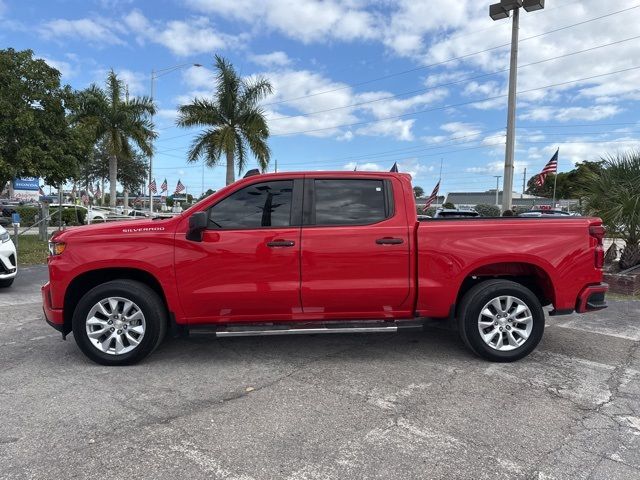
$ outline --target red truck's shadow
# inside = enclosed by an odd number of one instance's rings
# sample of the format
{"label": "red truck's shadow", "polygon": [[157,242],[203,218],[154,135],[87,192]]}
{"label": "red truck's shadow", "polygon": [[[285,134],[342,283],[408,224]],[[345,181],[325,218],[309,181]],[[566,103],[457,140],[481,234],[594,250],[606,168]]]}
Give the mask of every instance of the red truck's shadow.
{"label": "red truck's shadow", "polygon": [[395,334],[365,334],[352,333],[338,334],[221,338],[217,338],[212,335],[192,335],[186,338],[170,339],[164,342],[145,363],[150,364],[180,361],[187,361],[191,363],[199,361],[223,364],[241,361],[255,361],[297,363],[306,363],[326,359],[339,358],[344,361],[377,360],[391,360],[405,357],[443,360],[452,357],[473,357],[466,349],[455,331],[433,327],[426,327],[424,331],[403,332]]}

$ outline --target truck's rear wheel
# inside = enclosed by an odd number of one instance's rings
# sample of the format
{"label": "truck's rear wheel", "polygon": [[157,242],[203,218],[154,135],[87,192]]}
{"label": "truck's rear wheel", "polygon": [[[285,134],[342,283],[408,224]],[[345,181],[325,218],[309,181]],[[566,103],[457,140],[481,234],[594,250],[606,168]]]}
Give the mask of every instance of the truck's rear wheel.
{"label": "truck's rear wheel", "polygon": [[142,283],[129,280],[117,280],[105,283],[93,288],[82,297],[75,309],[72,322],[74,337],[79,348],[92,360],[103,365],[126,365],[136,363],[151,353],[161,342],[166,332],[167,316],[163,303],[154,290]]}
{"label": "truck's rear wheel", "polygon": [[492,361],[507,362],[521,359],[533,351],[541,339],[544,331],[544,313],[540,302],[534,293],[520,284],[504,280],[489,280],[476,285],[467,292],[463,298],[459,309],[458,320],[459,332],[466,345],[477,354]]}

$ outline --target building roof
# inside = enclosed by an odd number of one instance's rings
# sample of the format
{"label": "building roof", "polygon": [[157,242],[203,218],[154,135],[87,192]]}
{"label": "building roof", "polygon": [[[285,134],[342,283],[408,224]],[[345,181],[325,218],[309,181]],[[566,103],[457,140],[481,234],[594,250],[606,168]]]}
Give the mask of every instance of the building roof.
{"label": "building roof", "polygon": [[[447,194],[445,202],[449,202],[455,205],[465,205],[474,206],[479,204],[496,205],[496,194],[495,190],[484,192],[451,192]],[[552,199],[543,197],[538,197],[524,194],[521,199],[521,193],[513,192],[512,197],[512,206],[552,205]],[[498,195],[498,204],[502,205],[502,190]]]}

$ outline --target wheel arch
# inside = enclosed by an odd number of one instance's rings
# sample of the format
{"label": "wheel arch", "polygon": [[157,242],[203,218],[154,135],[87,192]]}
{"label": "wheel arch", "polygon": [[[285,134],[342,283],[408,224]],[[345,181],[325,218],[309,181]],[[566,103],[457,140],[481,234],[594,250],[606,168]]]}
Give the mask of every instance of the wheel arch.
{"label": "wheel arch", "polygon": [[520,284],[532,291],[543,306],[553,304],[556,299],[556,294],[552,277],[546,269],[539,265],[531,262],[523,261],[513,261],[509,262],[502,262],[488,263],[480,266],[476,266],[465,275],[458,292],[455,305],[459,306],[462,299],[467,292],[476,285],[487,280],[498,279],[509,280]]}
{"label": "wheel arch", "polygon": [[134,268],[101,268],[87,271],[75,277],[68,286],[65,292],[63,311],[64,315],[63,334],[67,334],[71,331],[73,314],[76,306],[82,297],[93,288],[101,284],[114,280],[132,280],[137,281],[146,285],[156,292],[161,299],[166,309],[170,313],[169,305],[165,293],[159,280],[152,274],[145,270]]}

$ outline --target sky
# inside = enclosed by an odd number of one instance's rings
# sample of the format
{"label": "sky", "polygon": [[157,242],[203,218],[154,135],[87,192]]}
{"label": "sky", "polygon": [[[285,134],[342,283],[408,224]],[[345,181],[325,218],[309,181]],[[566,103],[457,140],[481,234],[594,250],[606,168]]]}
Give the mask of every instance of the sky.
{"label": "sky", "polygon": [[[131,95],[150,95],[151,72],[183,65],[156,78],[154,99],[157,104],[154,176],[159,185],[166,177],[171,191],[180,178],[191,194],[224,186],[224,164],[212,169],[186,162],[186,152],[198,130],[175,127],[176,106],[210,95],[214,88],[213,54],[228,58],[243,76],[266,76],[275,91],[262,103],[270,124],[271,171],[301,170],[389,170],[394,162],[429,193],[442,173],[441,193],[456,191],[485,191],[496,186],[495,176],[503,174],[511,19],[494,21],[488,16],[489,2],[474,0],[147,0],[0,0],[0,48],[30,49],[62,73],[62,82],[80,90],[93,83],[103,86],[108,69],[114,69],[127,84]],[[635,0],[611,2],[547,0],[545,10],[520,13],[517,122],[514,191],[521,191],[525,167],[528,177],[539,172],[559,147],[559,171],[568,171],[578,162],[640,147],[640,4]]]}

